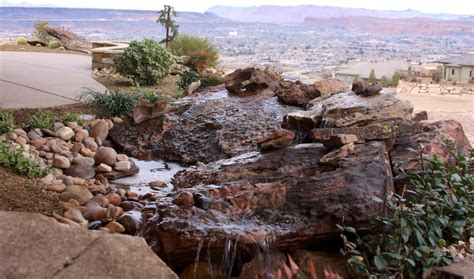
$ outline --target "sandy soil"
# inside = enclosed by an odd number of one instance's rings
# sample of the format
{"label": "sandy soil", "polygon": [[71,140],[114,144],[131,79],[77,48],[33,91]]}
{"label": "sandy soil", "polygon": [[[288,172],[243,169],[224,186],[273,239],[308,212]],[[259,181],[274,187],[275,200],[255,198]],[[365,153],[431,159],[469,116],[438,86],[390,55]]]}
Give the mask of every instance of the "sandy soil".
{"label": "sandy soil", "polygon": [[[130,80],[122,77],[112,76],[95,76],[94,79],[106,87],[110,91],[118,91],[123,92],[132,93],[136,92],[136,88],[133,88],[130,82]],[[167,76],[159,83],[155,85],[141,85],[139,89],[145,91],[151,90],[157,93],[162,94],[166,96],[172,97],[180,90],[176,83],[180,79],[176,76]]]}
{"label": "sandy soil", "polygon": [[0,210],[42,213],[47,215],[51,215],[54,212],[62,215],[62,210],[59,204],[58,194],[52,192],[48,192],[34,180],[25,178],[25,177],[18,175],[0,166]]}
{"label": "sandy soil", "polygon": [[466,134],[472,145],[474,145],[474,96],[467,95],[459,96],[426,95],[404,94],[399,94],[398,97],[405,100],[409,100],[415,107],[415,112],[423,111],[424,110],[428,112],[428,117],[429,121],[434,121],[454,119],[461,123]]}

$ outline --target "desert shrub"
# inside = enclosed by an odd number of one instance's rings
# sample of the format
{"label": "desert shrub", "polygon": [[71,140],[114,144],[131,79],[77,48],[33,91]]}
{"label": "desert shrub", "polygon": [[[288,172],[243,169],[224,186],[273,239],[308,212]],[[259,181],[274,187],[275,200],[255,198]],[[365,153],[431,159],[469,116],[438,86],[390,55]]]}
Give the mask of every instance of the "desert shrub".
{"label": "desert shrub", "polygon": [[20,37],[16,39],[16,43],[19,45],[26,45],[28,44],[28,40],[24,37]]}
{"label": "desert shrub", "polygon": [[208,53],[204,51],[197,51],[192,53],[188,56],[190,57],[188,66],[195,71],[199,73],[203,73],[205,69],[213,65],[210,64],[212,64],[211,59]]}
{"label": "desert shrub", "polygon": [[34,156],[31,154],[16,148],[12,145],[7,143],[0,143],[0,165],[4,166],[11,169],[18,174],[27,176],[29,178],[40,178],[48,175],[52,170],[48,167],[35,160]]}
{"label": "desert shrub", "polygon": [[58,50],[65,51],[65,48],[62,46],[58,48]]}
{"label": "desert shrub", "polygon": [[42,45],[38,43],[39,44],[34,45],[37,47],[42,47]]}
{"label": "desert shrub", "polygon": [[120,74],[133,80],[135,84],[150,85],[155,84],[170,73],[171,70],[174,65],[174,60],[170,52],[159,43],[153,40],[146,39],[142,41],[132,41],[129,46],[117,60],[117,70]]}
{"label": "desert shrub", "polygon": [[39,20],[35,22],[34,26],[33,37],[38,39],[39,40],[44,42],[48,42],[54,39],[55,38],[51,36],[45,31],[45,27],[49,25],[49,22],[44,20]]}
{"label": "desert shrub", "polygon": [[15,128],[15,124],[13,115],[9,110],[3,109],[0,108],[0,135],[6,133],[10,132]]}
{"label": "desert shrub", "polygon": [[57,120],[60,122],[64,123],[71,122],[75,122],[81,125],[85,122],[84,121],[77,113],[71,112],[67,112],[59,117]]}
{"label": "desert shrub", "polygon": [[201,90],[207,87],[220,85],[224,83],[224,79],[222,76],[215,74],[217,75],[214,75],[210,74],[212,75],[207,75],[201,78],[201,84],[199,90]]}
{"label": "desert shrub", "polygon": [[48,47],[51,49],[57,49],[61,47],[61,42],[60,42],[57,40],[53,40],[48,43]]}
{"label": "desert shrub", "polygon": [[53,111],[46,109],[40,109],[26,120],[25,124],[33,128],[38,128],[51,129],[55,120],[56,117]]}
{"label": "desert shrub", "polygon": [[201,66],[199,67],[208,66],[217,67],[218,65],[219,54],[217,49],[208,39],[190,35],[180,34],[170,42],[169,47],[173,54],[177,56],[188,56],[192,58],[192,60],[194,56],[194,66],[190,62],[190,66],[195,70],[199,70],[193,67],[195,66]]}
{"label": "desert shrub", "polygon": [[117,116],[121,117],[127,115],[136,107],[138,103],[138,99],[136,95],[133,95],[122,92],[113,92],[106,90],[104,92],[94,89],[88,89],[81,94],[80,98],[79,98],[81,102],[92,105],[96,113],[99,118],[109,118]]}
{"label": "desert shrub", "polygon": [[178,81],[176,82],[179,87],[184,90],[193,82],[198,81],[201,79],[200,75],[194,71],[190,70],[192,71],[187,71],[183,73]]}
{"label": "desert shrub", "polygon": [[406,192],[408,196],[393,194],[388,197],[386,203],[390,213],[390,218],[380,217],[376,219],[370,232],[361,236],[351,227],[341,227],[345,232],[341,235],[344,242],[343,253],[351,255],[348,264],[352,270],[367,278],[421,278],[424,272],[430,267],[436,265],[449,265],[456,259],[460,239],[466,242],[474,233],[474,176],[473,172],[474,164],[474,154],[472,150],[469,155],[451,152],[451,157],[448,164],[437,158],[425,158],[420,154],[420,167],[421,171],[407,174],[409,178],[409,184],[415,188]]}

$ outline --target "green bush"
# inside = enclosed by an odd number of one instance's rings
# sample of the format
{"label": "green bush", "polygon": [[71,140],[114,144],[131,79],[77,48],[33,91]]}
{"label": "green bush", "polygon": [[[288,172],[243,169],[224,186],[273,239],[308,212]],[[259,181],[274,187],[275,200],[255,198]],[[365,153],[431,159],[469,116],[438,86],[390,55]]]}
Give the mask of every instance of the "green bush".
{"label": "green bush", "polygon": [[141,41],[132,41],[129,46],[117,60],[117,70],[120,74],[133,80],[135,84],[148,85],[152,85],[158,83],[163,78],[169,74],[174,64],[174,60],[170,52],[159,43],[153,40],[147,39]]}
{"label": "green bush", "polygon": [[67,112],[59,117],[58,121],[64,123],[71,122],[75,122],[81,125],[85,122],[84,121],[77,113],[71,112]]}
{"label": "green bush", "polygon": [[0,165],[4,166],[11,169],[17,173],[21,175],[25,175],[29,178],[40,178],[45,176],[51,173],[51,169],[44,165],[34,159],[33,155],[30,156],[20,149],[16,149],[13,145],[5,143],[0,143]]}
{"label": "green bush", "polygon": [[200,75],[194,71],[186,71],[181,75],[180,79],[176,82],[179,87],[184,90],[193,82],[198,81],[201,79]]}
{"label": "green bush", "polygon": [[[188,56],[192,58],[194,57],[194,64],[201,67],[208,66],[217,67],[218,65],[219,54],[217,49],[208,39],[190,35],[180,34],[170,42],[169,47],[174,55],[179,56]],[[196,67],[195,69],[191,63],[189,66],[193,67],[194,70],[198,70]]]}
{"label": "green bush", "polygon": [[65,48],[62,46],[58,48],[58,50],[65,51]]}
{"label": "green bush", "polygon": [[28,40],[24,37],[20,37],[16,39],[17,46],[18,45],[26,45],[28,44]]}
{"label": "green bush", "polygon": [[360,237],[352,227],[340,227],[346,232],[341,235],[344,242],[343,253],[351,255],[348,264],[351,269],[366,278],[421,278],[424,272],[430,267],[436,265],[450,265],[456,258],[456,250],[460,240],[467,241],[474,233],[474,151],[468,155],[451,153],[451,157],[448,164],[437,158],[424,158],[420,154],[420,172],[408,174],[410,185],[414,186],[414,190],[406,191],[407,197],[394,194],[388,197],[386,203],[390,213],[390,218],[380,217],[376,219],[370,232]]}
{"label": "green bush", "polygon": [[201,78],[201,84],[199,90],[201,90],[207,87],[220,85],[224,83],[224,78],[218,75],[208,75]]}
{"label": "green bush", "polygon": [[42,47],[42,45],[38,43],[39,44],[34,45],[37,47]]}
{"label": "green bush", "polygon": [[157,93],[152,90],[147,90],[145,91],[139,91],[135,93],[139,101],[140,100],[144,100],[148,102],[153,103],[160,101],[168,102],[172,102],[174,100],[173,99],[169,97],[159,93]]}
{"label": "green bush", "polygon": [[122,92],[111,92],[107,90],[104,92],[94,89],[88,89],[83,93],[81,94],[80,99],[81,102],[92,105],[96,113],[99,118],[109,118],[117,116],[121,117],[129,114],[138,104],[138,96],[129,94]]}
{"label": "green bush", "polygon": [[51,49],[57,49],[61,47],[61,42],[60,42],[56,40],[53,40],[48,43],[48,47]]}
{"label": "green bush", "polygon": [[38,128],[51,129],[53,125],[54,121],[56,117],[53,111],[46,109],[41,109],[36,112],[36,113],[32,115],[27,119],[25,124],[32,127],[33,128]]}
{"label": "green bush", "polygon": [[3,109],[0,108],[0,135],[6,133],[13,131],[15,127],[15,124],[13,115],[9,110]]}

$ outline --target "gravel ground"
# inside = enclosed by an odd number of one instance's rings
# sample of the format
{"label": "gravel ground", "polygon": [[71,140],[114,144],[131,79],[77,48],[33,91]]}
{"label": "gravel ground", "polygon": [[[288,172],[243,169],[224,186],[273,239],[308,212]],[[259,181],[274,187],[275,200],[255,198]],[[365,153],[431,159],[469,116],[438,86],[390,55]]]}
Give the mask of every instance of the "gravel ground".
{"label": "gravel ground", "polygon": [[415,112],[423,111],[424,110],[428,112],[428,117],[429,121],[435,121],[453,119],[459,121],[462,125],[466,135],[472,144],[474,145],[474,96],[467,95],[459,96],[426,95],[404,94],[399,94],[398,97],[405,100],[409,100],[415,107]]}
{"label": "gravel ground", "polygon": [[62,215],[62,210],[59,204],[58,194],[51,192],[47,192],[43,186],[38,185],[37,180],[28,179],[22,176],[16,174],[5,168],[0,166],[0,210],[9,211],[15,211],[41,213],[43,214],[50,215],[54,212]]}

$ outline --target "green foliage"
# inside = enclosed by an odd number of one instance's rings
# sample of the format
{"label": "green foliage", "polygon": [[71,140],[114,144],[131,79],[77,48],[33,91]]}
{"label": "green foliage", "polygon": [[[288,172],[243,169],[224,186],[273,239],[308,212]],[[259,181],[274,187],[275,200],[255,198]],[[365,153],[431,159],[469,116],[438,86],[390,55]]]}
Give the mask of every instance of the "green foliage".
{"label": "green foliage", "polygon": [[36,113],[32,115],[27,119],[25,124],[32,127],[33,128],[38,128],[51,129],[52,127],[56,117],[53,111],[46,109],[41,109],[36,112]]}
{"label": "green foliage", "polygon": [[165,43],[168,48],[169,43],[178,35],[179,31],[179,27],[173,19],[173,17],[177,17],[177,14],[172,6],[168,5],[164,5],[164,9],[159,12],[159,17],[157,21],[159,23],[165,28],[165,39],[161,42],[165,42]]}
{"label": "green foliage", "polygon": [[16,39],[17,46],[18,45],[26,45],[28,44],[28,40],[24,37],[20,37]]}
{"label": "green foliage", "polygon": [[389,83],[387,78],[384,74],[381,78],[381,85],[384,89],[385,88],[389,87]]}
{"label": "green foliage", "polygon": [[6,133],[13,131],[15,127],[15,124],[13,115],[9,110],[3,109],[0,108],[0,135]]}
{"label": "green foliage", "polygon": [[54,39],[55,38],[51,36],[45,31],[45,27],[48,26],[49,26],[49,22],[44,20],[39,20],[35,22],[34,26],[33,37],[38,39],[39,40],[44,42],[48,42]]}
{"label": "green foliage", "polygon": [[156,83],[169,74],[174,64],[174,60],[170,52],[159,43],[150,39],[146,39],[142,41],[132,41],[129,46],[117,60],[117,70],[121,75],[132,79],[135,84],[150,85],[156,84]]}
{"label": "green foliage", "polygon": [[375,74],[375,70],[373,69],[371,69],[368,80],[371,83],[375,83],[377,79]]}
{"label": "green foliage", "polygon": [[121,117],[127,115],[136,107],[138,103],[138,99],[136,95],[132,95],[122,92],[111,92],[107,90],[104,92],[94,89],[88,89],[80,95],[80,100],[81,102],[92,105],[96,113],[98,118],[109,118],[117,116]]}
{"label": "green foliage", "polygon": [[179,56],[189,56],[192,60],[189,65],[192,69],[198,72],[207,66],[217,67],[218,65],[219,54],[217,49],[208,39],[190,35],[180,34],[169,44],[170,49],[174,55]]}
{"label": "green foliage", "polygon": [[153,103],[160,101],[161,102],[171,102],[174,100],[173,99],[169,97],[159,93],[154,92],[156,91],[151,90],[147,90],[145,91],[141,91],[135,92],[135,95],[138,100],[144,100],[148,102]]}
{"label": "green foliage", "polygon": [[35,160],[33,155],[31,154],[16,148],[13,145],[5,143],[0,143],[0,165],[4,166],[11,169],[17,173],[23,175],[27,176],[29,178],[40,178],[45,176],[51,173],[51,169]]}
{"label": "green foliage", "polygon": [[399,83],[400,78],[400,74],[397,72],[395,72],[392,77],[392,87],[397,87]]}
{"label": "green foliage", "polygon": [[65,48],[62,46],[58,48],[58,50],[65,51]]}
{"label": "green foliage", "polygon": [[[436,265],[450,265],[456,257],[455,249],[460,240],[467,241],[474,228],[474,175],[472,171],[474,167],[474,151],[468,155],[451,153],[448,165],[438,158],[426,158],[420,153],[420,167],[421,171],[408,174],[410,184],[414,189],[406,192],[407,197],[394,194],[387,198],[386,205],[390,212],[390,218],[380,217],[374,220],[372,230],[362,237],[351,227],[339,227],[344,230],[342,236],[344,243],[343,253],[351,255],[348,264],[351,269],[364,277],[373,278],[421,278],[424,272],[430,267]],[[375,201],[382,202],[379,198]]]}
{"label": "green foliage", "polygon": [[61,42],[60,42],[57,40],[53,40],[48,43],[48,47],[51,49],[57,49],[61,47]]}
{"label": "green foliage", "polygon": [[64,123],[71,122],[75,122],[79,124],[79,125],[83,125],[84,121],[77,113],[71,112],[67,112],[59,117],[58,121]]}
{"label": "green foliage", "polygon": [[201,78],[199,74],[194,71],[185,71],[181,76],[180,80],[177,81],[177,84],[181,89],[186,90],[187,87],[193,82],[199,81]]}
{"label": "green foliage", "polygon": [[204,89],[204,88],[212,86],[216,86],[224,83],[224,78],[218,75],[207,75],[201,78],[201,85],[199,89],[200,90]]}

